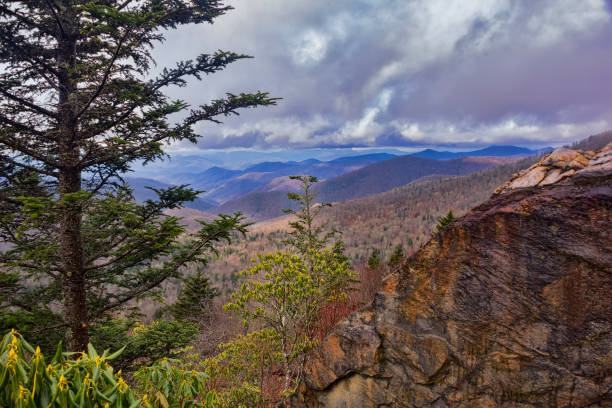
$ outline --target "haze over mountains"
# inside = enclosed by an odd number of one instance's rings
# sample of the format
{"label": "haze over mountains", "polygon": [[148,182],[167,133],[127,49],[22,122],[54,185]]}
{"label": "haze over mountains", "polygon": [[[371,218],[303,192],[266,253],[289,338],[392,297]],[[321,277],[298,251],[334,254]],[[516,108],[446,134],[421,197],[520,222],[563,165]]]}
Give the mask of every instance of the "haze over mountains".
{"label": "haze over mountains", "polygon": [[[508,160],[497,158],[465,158],[446,160],[437,160],[414,157],[408,155],[379,162],[322,182],[316,187],[319,193],[317,200],[324,202],[340,202],[363,197],[387,191],[427,176],[457,175],[466,174],[494,166]],[[292,204],[286,197],[286,193],[282,191],[270,191],[250,193],[226,202],[212,210],[223,213],[232,213],[240,210],[251,219],[258,221],[283,215],[282,209],[289,208]]]}
{"label": "haze over mountains", "polygon": [[[218,204],[254,191],[264,192],[291,189],[286,186],[287,176],[297,174],[310,174],[323,180],[332,178],[380,161],[388,160],[397,156],[386,153],[375,153],[356,156],[338,158],[330,161],[320,161],[316,159],[309,159],[301,161],[279,162],[264,162],[249,166],[242,170],[233,170],[215,166],[198,173],[178,173],[172,177],[172,185],[190,184],[194,189],[206,191],[200,196],[207,201]],[[135,180],[138,187],[144,186],[147,180],[151,180],[152,187],[162,186],[171,184],[156,180],[139,177],[128,180]],[[136,187],[136,198],[144,196]]]}
{"label": "haze over mountains", "polygon": [[174,169],[189,169],[188,173],[172,170],[160,180],[141,177],[127,178],[135,191],[135,197],[139,201],[154,197],[154,192],[144,187],[162,188],[172,185],[190,184],[195,189],[204,191],[194,203],[187,203],[186,207],[213,213],[242,211],[255,221],[280,216],[283,208],[288,208],[291,204],[286,198],[286,192],[295,190],[296,185],[287,176],[298,174],[309,174],[317,177],[323,182],[318,186],[321,201],[339,202],[383,192],[429,175],[460,175],[480,170],[506,162],[507,158],[528,156],[541,152],[516,146],[491,146],[486,148],[467,152],[453,152],[428,149],[423,151],[403,156],[387,153],[374,153],[344,157],[323,161],[314,158],[298,161],[266,161],[249,165],[242,169],[232,169],[214,166],[197,173],[191,166],[182,166],[179,160]]}

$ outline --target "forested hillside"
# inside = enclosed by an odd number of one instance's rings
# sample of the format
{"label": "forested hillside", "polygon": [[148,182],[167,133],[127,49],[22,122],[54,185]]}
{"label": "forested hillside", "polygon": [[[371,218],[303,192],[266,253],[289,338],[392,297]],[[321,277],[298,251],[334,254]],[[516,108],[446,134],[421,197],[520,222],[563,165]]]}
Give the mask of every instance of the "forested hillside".
{"label": "forested hillside", "polygon": [[344,157],[328,161],[322,161],[314,159],[309,159],[298,162],[294,161],[286,162],[263,162],[248,167],[243,170],[230,170],[219,168],[212,168],[198,174],[187,174],[177,177],[177,183],[190,183],[194,188],[206,190],[202,196],[206,199],[221,203],[234,199],[240,199],[246,194],[253,192],[261,192],[274,191],[278,189],[279,182],[294,174],[308,174],[324,179],[332,178],[377,162],[387,160],[395,156],[390,154],[381,153]]}
{"label": "forested hillside", "polygon": [[323,201],[336,202],[358,198],[386,191],[409,183],[425,176],[438,175],[460,175],[488,168],[508,160],[503,158],[476,158],[468,157],[441,161],[437,160],[419,158],[407,155],[371,165],[364,168],[327,181],[321,184],[319,191],[319,199]]}
{"label": "forested hillside", "polygon": [[574,149],[591,150],[593,151],[601,149],[609,143],[612,142],[612,131],[609,131],[590,136],[580,141],[575,143],[570,146]]}
{"label": "forested hillside", "polygon": [[[487,199],[495,189],[517,172],[537,161],[538,155],[512,163],[508,163],[463,176],[445,177],[432,177],[414,182],[392,190],[360,199],[339,203],[323,210],[321,214],[321,222],[329,222],[330,226],[341,231],[346,253],[354,263],[364,263],[370,255],[373,248],[378,249],[386,260],[397,245],[402,245],[406,254],[412,253],[422,244],[428,240],[439,217],[446,214],[451,210],[457,215],[461,215],[479,203]],[[228,292],[237,281],[237,273],[254,253],[271,251],[283,248],[281,241],[286,229],[288,216],[274,220],[255,224],[244,239],[224,248],[221,252],[223,257],[212,262],[209,266],[210,274],[214,282],[222,287],[224,292]]]}

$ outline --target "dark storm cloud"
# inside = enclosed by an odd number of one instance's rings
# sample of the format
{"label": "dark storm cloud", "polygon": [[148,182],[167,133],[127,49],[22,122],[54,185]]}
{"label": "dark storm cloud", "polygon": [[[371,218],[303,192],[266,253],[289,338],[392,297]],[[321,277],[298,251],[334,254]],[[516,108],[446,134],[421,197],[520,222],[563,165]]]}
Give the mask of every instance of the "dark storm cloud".
{"label": "dark storm cloud", "polygon": [[161,65],[221,48],[255,55],[255,59],[236,63],[225,71],[175,91],[174,95],[195,105],[229,92],[265,90],[284,98],[277,107],[256,109],[236,118],[228,118],[223,125],[203,125],[197,130],[205,136],[197,146],[203,149],[245,147],[259,148],[334,146],[405,146],[446,143],[462,145],[515,142],[538,144],[566,142],[612,127],[612,61],[610,0],[550,0],[546,1],[486,0],[467,2],[458,0],[343,0],[334,1],[236,0],[229,3],[236,8],[211,26],[195,26],[170,34],[166,43],[155,52]]}

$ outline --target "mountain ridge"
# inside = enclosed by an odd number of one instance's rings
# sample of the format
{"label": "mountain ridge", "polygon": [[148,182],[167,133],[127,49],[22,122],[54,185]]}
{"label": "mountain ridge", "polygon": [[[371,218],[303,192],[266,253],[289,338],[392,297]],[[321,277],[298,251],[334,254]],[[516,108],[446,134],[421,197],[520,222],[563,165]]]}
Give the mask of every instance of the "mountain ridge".
{"label": "mountain ridge", "polygon": [[[445,161],[440,161],[432,159],[418,158],[407,155],[378,162],[328,180],[322,181],[317,187],[318,194],[317,200],[321,202],[341,202],[368,196],[390,190],[426,177],[459,175],[481,170],[511,161],[511,159],[499,158],[462,158]],[[283,209],[293,208],[294,203],[284,197],[287,190],[277,190],[271,191],[256,191],[225,202],[214,208],[214,211],[224,213],[242,212],[255,222],[281,216]]]}
{"label": "mountain ridge", "polygon": [[535,150],[511,145],[492,145],[481,149],[471,151],[461,152],[440,151],[433,149],[428,149],[411,154],[412,156],[424,158],[429,158],[439,160],[445,160],[463,157],[470,157],[491,156],[502,157],[525,156],[533,155],[551,151],[554,148],[550,147]]}

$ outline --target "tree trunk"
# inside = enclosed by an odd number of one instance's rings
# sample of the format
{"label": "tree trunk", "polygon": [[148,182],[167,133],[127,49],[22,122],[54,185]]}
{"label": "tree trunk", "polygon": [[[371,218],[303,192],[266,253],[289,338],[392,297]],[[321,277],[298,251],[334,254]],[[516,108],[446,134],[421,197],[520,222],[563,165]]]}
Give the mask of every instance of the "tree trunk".
{"label": "tree trunk", "polygon": [[57,63],[59,92],[58,114],[59,118],[58,137],[58,152],[61,165],[58,183],[60,203],[60,216],[59,251],[64,271],[62,282],[65,322],[71,330],[67,342],[69,351],[85,351],[89,342],[86,297],[86,289],[83,262],[82,221],[82,207],[80,201],[70,194],[81,192],[81,171],[78,166],[80,158],[77,115],[79,107],[76,71],[77,63],[77,27],[71,8],[67,7],[61,17],[63,27],[63,31],[58,41]]}
{"label": "tree trunk", "polygon": [[[61,257],[65,274],[63,278],[62,287],[63,291],[65,320],[70,330],[70,336],[68,340],[68,350],[73,351],[85,351],[89,341],[87,321],[87,314],[85,280],[83,270],[83,250],[81,230],[82,212],[79,203],[70,201],[61,208],[60,231],[59,240]],[[68,194],[80,191],[81,185],[80,174],[74,171],[66,174],[62,173],[60,177],[60,196],[64,198]]]}

